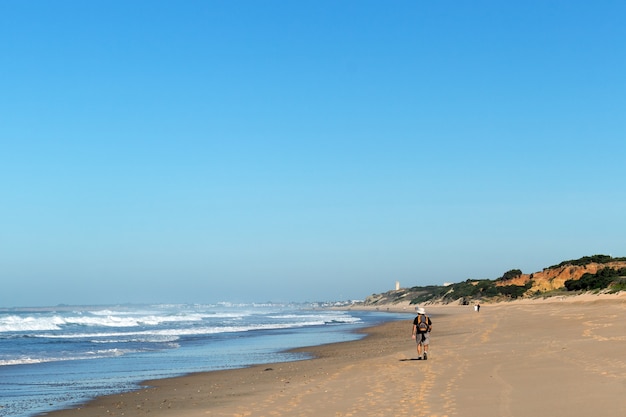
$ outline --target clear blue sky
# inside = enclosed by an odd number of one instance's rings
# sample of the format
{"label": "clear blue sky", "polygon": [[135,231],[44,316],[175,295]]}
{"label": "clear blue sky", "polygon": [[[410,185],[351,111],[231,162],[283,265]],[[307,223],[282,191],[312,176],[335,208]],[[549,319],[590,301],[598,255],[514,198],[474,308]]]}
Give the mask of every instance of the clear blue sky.
{"label": "clear blue sky", "polygon": [[363,1],[62,1],[2,0],[0,10],[0,306],[141,302],[287,301],[353,299],[392,289],[396,280],[406,287],[497,276],[516,267],[528,274],[562,261],[600,253],[626,257],[626,25],[626,1]]}

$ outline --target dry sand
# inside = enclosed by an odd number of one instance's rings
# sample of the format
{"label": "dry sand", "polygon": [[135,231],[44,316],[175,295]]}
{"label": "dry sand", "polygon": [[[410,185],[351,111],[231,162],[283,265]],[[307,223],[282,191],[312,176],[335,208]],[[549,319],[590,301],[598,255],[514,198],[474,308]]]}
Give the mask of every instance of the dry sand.
{"label": "dry sand", "polygon": [[304,349],[315,354],[317,359],[198,374],[183,377],[147,382],[153,387],[136,392],[99,398],[80,408],[48,413],[53,417],[134,416],[198,416],[304,416],[319,417],[364,416],[492,417],[585,416],[622,417],[626,415],[626,298],[626,294],[618,296],[591,296],[483,305],[477,314],[471,306],[426,306],[434,321],[429,360],[425,361],[412,360],[416,357],[415,343],[410,338],[411,320],[394,322],[366,330],[369,336],[362,340]]}

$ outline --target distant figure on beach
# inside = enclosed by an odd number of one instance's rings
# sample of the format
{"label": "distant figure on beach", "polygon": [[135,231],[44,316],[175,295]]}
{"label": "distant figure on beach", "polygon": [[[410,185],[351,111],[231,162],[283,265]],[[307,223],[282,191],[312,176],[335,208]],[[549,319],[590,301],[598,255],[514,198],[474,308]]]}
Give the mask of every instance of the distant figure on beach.
{"label": "distant figure on beach", "polygon": [[476,304],[474,307],[474,310],[477,312],[481,311],[480,310],[480,304]]}
{"label": "distant figure on beach", "polygon": [[416,307],[417,315],[413,322],[412,338],[416,340],[417,348],[418,360],[422,360],[422,347],[423,349],[423,359],[427,361],[429,344],[429,335],[432,328],[432,321],[426,314],[425,310],[420,307]]}

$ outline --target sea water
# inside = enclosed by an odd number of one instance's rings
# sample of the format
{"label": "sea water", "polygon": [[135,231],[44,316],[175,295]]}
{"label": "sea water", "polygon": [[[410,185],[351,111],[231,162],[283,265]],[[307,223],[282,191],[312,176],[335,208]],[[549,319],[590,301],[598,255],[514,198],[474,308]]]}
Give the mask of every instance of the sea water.
{"label": "sea water", "polygon": [[306,354],[287,353],[287,349],[356,339],[362,337],[353,330],[405,316],[386,313],[329,310],[306,304],[239,304],[222,303],[214,305],[183,305],[66,306],[44,308],[0,309],[0,417],[28,417],[48,411],[75,406],[97,396],[139,389],[142,381],[181,375],[194,372],[244,367],[249,365],[306,359]]}

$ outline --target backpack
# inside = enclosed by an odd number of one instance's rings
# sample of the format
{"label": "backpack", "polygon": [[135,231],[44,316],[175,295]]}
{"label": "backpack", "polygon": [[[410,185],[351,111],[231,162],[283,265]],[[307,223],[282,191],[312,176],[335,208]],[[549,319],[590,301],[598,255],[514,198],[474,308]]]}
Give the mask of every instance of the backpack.
{"label": "backpack", "polygon": [[424,333],[429,331],[430,327],[428,323],[428,318],[426,315],[420,314],[418,317],[417,331],[421,333]]}

